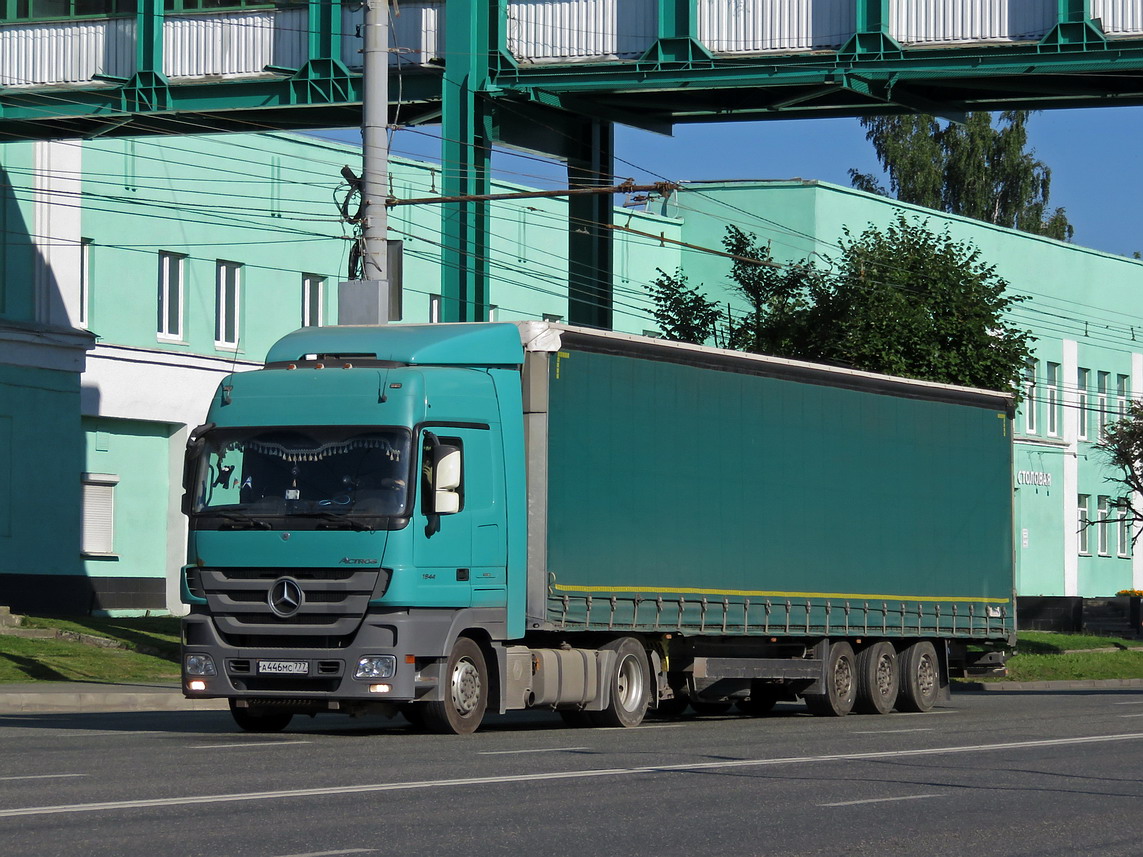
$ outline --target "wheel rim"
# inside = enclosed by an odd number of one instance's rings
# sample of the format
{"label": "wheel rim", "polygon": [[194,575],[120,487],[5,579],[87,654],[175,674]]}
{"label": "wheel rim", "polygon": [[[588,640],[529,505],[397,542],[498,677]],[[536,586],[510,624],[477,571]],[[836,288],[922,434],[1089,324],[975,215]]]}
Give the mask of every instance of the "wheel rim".
{"label": "wheel rim", "polygon": [[481,694],[481,680],[479,671],[474,662],[467,658],[463,658],[456,663],[451,678],[451,693],[453,705],[457,712],[463,715],[470,715],[478,706]]}
{"label": "wheel rim", "polygon": [[838,698],[843,699],[849,696],[853,688],[853,673],[851,664],[848,658],[839,658],[835,666],[834,675],[834,687]]}
{"label": "wheel rim", "polygon": [[631,655],[626,655],[620,664],[616,676],[616,692],[619,703],[625,711],[632,711],[643,696],[643,672],[637,659]]}
{"label": "wheel rim", "polygon": [[889,697],[894,691],[894,674],[892,657],[884,653],[878,660],[876,668],[876,686],[878,694],[882,697]]}
{"label": "wheel rim", "polygon": [[931,657],[926,656],[920,659],[917,670],[917,682],[918,688],[922,697],[927,697],[933,694],[937,682],[936,675],[936,669]]}

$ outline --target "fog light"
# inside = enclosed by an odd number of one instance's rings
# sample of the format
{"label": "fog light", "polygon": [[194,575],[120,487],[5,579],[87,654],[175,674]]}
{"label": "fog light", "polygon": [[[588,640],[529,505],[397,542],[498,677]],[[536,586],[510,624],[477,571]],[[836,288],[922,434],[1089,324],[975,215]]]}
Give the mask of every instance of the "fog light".
{"label": "fog light", "polygon": [[193,691],[205,691],[206,687],[206,682],[200,679],[192,680],[187,683],[188,690]]}
{"label": "fog light", "polygon": [[394,655],[383,655],[379,656],[364,656],[359,659],[355,673],[355,678],[364,679],[391,678],[395,673],[396,659]]}
{"label": "fog light", "polygon": [[187,654],[184,659],[184,667],[186,675],[201,676],[212,676],[216,675],[216,669],[211,655],[195,654]]}
{"label": "fog light", "polygon": [[372,693],[389,693],[392,689],[391,685],[381,683],[383,684],[374,684],[369,686],[369,691]]}

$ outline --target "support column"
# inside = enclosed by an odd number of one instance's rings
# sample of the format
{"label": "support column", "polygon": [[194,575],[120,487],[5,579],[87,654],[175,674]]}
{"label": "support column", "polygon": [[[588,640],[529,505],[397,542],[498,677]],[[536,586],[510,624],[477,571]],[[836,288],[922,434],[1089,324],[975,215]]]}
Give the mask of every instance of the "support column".
{"label": "support column", "polygon": [[685,64],[697,61],[712,61],[712,55],[698,39],[697,28],[697,0],[659,0],[658,39],[641,58],[640,62],[648,62],[656,64]]}
{"label": "support column", "polygon": [[[611,330],[613,323],[613,252],[612,229],[614,204],[611,194],[600,193],[569,197],[568,262],[569,284],[569,321],[574,324]],[[568,187],[606,187],[614,184],[614,134],[612,122],[584,118],[581,132],[575,135],[575,142],[568,158]]]}
{"label": "support column", "polygon": [[1058,24],[1039,42],[1038,49],[1042,52],[1057,52],[1102,49],[1107,47],[1106,37],[1096,20],[1091,17],[1090,0],[1058,0]]}
{"label": "support column", "polygon": [[[481,95],[489,83],[489,65],[494,53],[492,39],[498,28],[492,22],[499,9],[496,0],[446,0],[445,66],[442,97],[442,194],[447,197],[488,194],[490,190],[490,165],[492,140],[494,135],[491,103]],[[441,321],[486,321],[489,304],[489,203],[485,201],[442,203],[442,245]]]}
{"label": "support column", "polygon": [[899,56],[903,53],[901,46],[890,34],[889,0],[856,0],[856,33],[840,50],[838,54],[866,60]]}
{"label": "support column", "polygon": [[121,106],[125,111],[140,112],[167,110],[170,106],[168,82],[163,72],[163,41],[164,7],[163,0],[138,0],[136,16],[136,29],[135,72],[121,89]]}

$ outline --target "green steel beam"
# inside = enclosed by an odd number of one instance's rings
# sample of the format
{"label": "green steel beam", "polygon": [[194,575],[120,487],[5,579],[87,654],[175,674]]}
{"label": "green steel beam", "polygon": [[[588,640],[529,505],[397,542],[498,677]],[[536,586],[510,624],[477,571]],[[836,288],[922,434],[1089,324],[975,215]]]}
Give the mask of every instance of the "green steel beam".
{"label": "green steel beam", "polygon": [[1040,51],[1082,51],[1103,49],[1107,46],[1107,40],[1100,26],[1090,15],[1090,0],[1058,0],[1058,23],[1040,42],[1039,47]]}
{"label": "green steel beam", "polygon": [[711,53],[697,39],[697,0],[658,0],[658,39],[645,53],[640,62],[658,65],[668,64],[688,67],[696,62],[713,61]]}
{"label": "green steel beam", "polygon": [[[607,329],[612,328],[613,308],[613,244],[610,226],[613,222],[614,201],[611,194],[596,193],[568,197],[568,226],[569,320],[572,324]],[[570,188],[614,186],[614,141],[613,126],[610,122],[581,118],[579,132],[575,136],[573,145],[577,149],[568,160],[568,184]]]}
{"label": "green steel beam", "polygon": [[[490,158],[494,135],[492,102],[486,97],[497,36],[496,3],[467,0],[446,0],[445,66],[442,87],[442,195],[448,197],[489,194],[490,190]],[[489,240],[489,203],[485,201],[442,203],[442,260],[441,305],[442,321],[482,321],[488,318]]]}
{"label": "green steel beam", "polygon": [[856,0],[856,32],[839,52],[840,56],[856,59],[879,59],[902,56],[903,48],[889,35],[889,0]]}

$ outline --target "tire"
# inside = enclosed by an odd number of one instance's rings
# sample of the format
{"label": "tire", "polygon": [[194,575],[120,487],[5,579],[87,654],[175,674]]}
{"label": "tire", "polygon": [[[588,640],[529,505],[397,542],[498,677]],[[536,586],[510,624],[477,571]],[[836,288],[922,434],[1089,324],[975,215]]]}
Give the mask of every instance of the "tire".
{"label": "tire", "polygon": [[610,683],[609,703],[606,709],[593,713],[592,720],[599,726],[627,727],[638,726],[643,720],[650,704],[651,680],[647,655],[641,643],[634,638],[624,637],[607,644],[602,649],[614,651],[616,655],[609,679]]}
{"label": "tire", "polygon": [[859,651],[856,658],[857,678],[857,694],[855,709],[861,713],[876,714],[889,714],[897,703],[900,684],[900,675],[898,659],[892,643],[881,641],[866,647]]}
{"label": "tire", "polygon": [[478,644],[470,638],[461,637],[456,640],[442,673],[444,699],[423,703],[423,718],[425,728],[435,733],[464,735],[474,733],[482,722],[488,704],[489,682],[485,658]]}
{"label": "tire", "polygon": [[737,700],[736,705],[739,710],[750,716],[764,716],[772,711],[776,703],[782,696],[783,690],[780,685],[770,684],[755,680],[751,685],[751,692],[748,698]]}
{"label": "tire", "polygon": [[236,724],[245,732],[258,733],[274,733],[283,731],[289,724],[294,716],[292,712],[271,711],[255,708],[237,708],[234,700],[230,700],[229,704],[231,714]]}
{"label": "tire", "polygon": [[919,641],[908,647],[900,656],[900,688],[897,704],[898,710],[904,712],[926,712],[932,709],[939,697],[941,684],[940,662],[933,644],[928,641]]}
{"label": "tire", "polygon": [[682,716],[689,704],[688,697],[678,695],[667,699],[660,699],[656,708],[650,713],[659,718],[668,719],[672,719]]}
{"label": "tire", "polygon": [[825,692],[820,694],[805,695],[805,701],[811,713],[817,716],[845,716],[852,711],[857,695],[857,681],[855,657],[853,650],[849,643],[837,640],[830,646],[826,661],[824,674]]}

